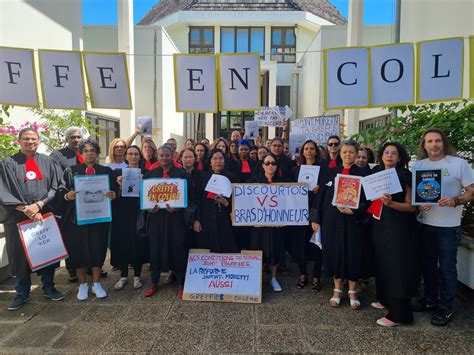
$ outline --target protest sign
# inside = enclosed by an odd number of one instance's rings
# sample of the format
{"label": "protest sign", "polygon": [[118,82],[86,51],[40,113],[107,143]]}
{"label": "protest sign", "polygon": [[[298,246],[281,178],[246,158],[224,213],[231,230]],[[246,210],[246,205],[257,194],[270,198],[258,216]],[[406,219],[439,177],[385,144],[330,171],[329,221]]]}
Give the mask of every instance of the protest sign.
{"label": "protest sign", "polygon": [[43,223],[28,220],[18,223],[19,232],[26,258],[32,271],[36,271],[47,266],[67,258],[68,256],[55,216],[51,213],[48,213],[43,216]]}
{"label": "protest sign", "polygon": [[140,209],[145,210],[152,209],[157,206],[162,209],[167,207],[166,204],[173,208],[186,208],[188,203],[187,196],[187,182],[185,179],[153,178],[151,179],[144,179],[140,181]]}
{"label": "protest sign", "polygon": [[412,205],[432,205],[436,204],[441,199],[442,193],[442,172],[440,169],[432,170],[420,170],[422,169],[413,171],[412,178]]}
{"label": "protest sign", "polygon": [[294,120],[290,122],[290,153],[295,156],[299,155],[299,150],[304,141],[311,139],[318,143],[325,143],[330,136],[340,134],[340,115],[333,115],[331,116],[320,116],[310,117]]}
{"label": "protest sign", "polygon": [[262,251],[243,251],[239,254],[223,254],[211,253],[207,250],[190,249],[189,254],[182,300],[195,301],[230,302],[249,303],[261,303],[261,298],[262,288],[261,284],[262,274]]}
{"label": "protest sign", "polygon": [[78,192],[75,199],[77,220],[77,225],[91,224],[95,223],[108,222],[112,221],[111,206],[111,200],[104,195],[110,190],[109,176],[105,174],[97,174],[99,175],[79,176],[75,176],[74,181],[75,191]]}
{"label": "protest sign", "polygon": [[123,168],[122,171],[122,197],[140,197],[139,191],[140,183],[140,177],[142,173],[140,168]]}
{"label": "protest sign", "polygon": [[308,185],[309,190],[313,190],[318,184],[318,179],[320,170],[320,166],[314,165],[302,165],[301,164],[298,178],[298,182],[305,183],[309,184]]}
{"label": "protest sign", "polygon": [[138,118],[138,124],[140,128],[140,136],[151,136],[152,134],[153,123],[152,122],[152,117],[148,116],[143,116]]}
{"label": "protest sign", "polygon": [[385,194],[393,195],[394,194],[402,191],[402,188],[396,172],[395,168],[391,168],[367,176],[362,179],[362,184],[367,200],[375,200],[382,197]]}
{"label": "protest sign", "polygon": [[358,176],[347,175],[343,174],[337,174],[335,181],[335,185],[333,198],[332,205],[339,207],[357,209],[359,205],[361,190],[361,186],[362,178]]}
{"label": "protest sign", "polygon": [[259,130],[258,123],[255,121],[245,121],[245,134],[247,139],[256,139],[256,138],[259,134]]}
{"label": "protest sign", "polygon": [[299,225],[308,225],[308,185],[301,183],[285,183],[263,184],[232,184],[233,192],[233,226],[276,226]]}
{"label": "protest sign", "polygon": [[222,195],[226,197],[230,197],[232,193],[232,185],[230,180],[226,177],[222,175],[217,174],[213,174],[209,180],[205,188],[205,191],[213,193],[217,195]]}
{"label": "protest sign", "polygon": [[276,106],[270,107],[263,107],[258,111],[255,112],[254,120],[257,122],[259,127],[285,127],[289,118],[290,118],[293,113],[291,109],[287,105],[283,107]]}

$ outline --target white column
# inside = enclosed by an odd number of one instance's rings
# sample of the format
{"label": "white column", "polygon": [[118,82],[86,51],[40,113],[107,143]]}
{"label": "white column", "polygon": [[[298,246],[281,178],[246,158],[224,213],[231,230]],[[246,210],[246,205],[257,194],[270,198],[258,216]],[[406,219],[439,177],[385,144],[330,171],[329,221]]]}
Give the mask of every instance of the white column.
{"label": "white column", "polygon": [[[348,18],[347,33],[347,46],[358,46],[362,44],[363,16],[363,12],[364,0],[349,0]],[[359,132],[359,109],[346,109],[344,112],[344,120],[346,135],[350,135]]]}
{"label": "white column", "polygon": [[134,30],[133,7],[133,0],[117,0],[118,6],[118,51],[127,53],[127,62],[129,76],[131,96],[132,106],[132,110],[120,110],[120,137],[126,139],[135,131],[135,111],[136,107],[135,96],[135,74],[134,57],[128,54],[134,54]]}

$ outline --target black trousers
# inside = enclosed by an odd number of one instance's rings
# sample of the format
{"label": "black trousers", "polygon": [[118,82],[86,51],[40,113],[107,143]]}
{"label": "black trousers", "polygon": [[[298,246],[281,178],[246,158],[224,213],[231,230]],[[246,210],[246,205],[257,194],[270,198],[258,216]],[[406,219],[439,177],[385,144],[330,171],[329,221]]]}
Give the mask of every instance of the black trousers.
{"label": "black trousers", "polygon": [[409,324],[413,323],[414,319],[413,317],[411,299],[409,298],[391,298],[386,300],[382,300],[382,304],[388,309],[388,313],[385,317],[392,321],[401,324]]}
{"label": "black trousers", "polygon": [[[310,258],[314,262],[313,267],[313,278],[321,278],[322,269],[323,257],[322,250],[317,246],[311,243],[309,243],[309,247],[311,248],[310,254]],[[299,265],[300,275],[307,275],[307,269],[306,264],[301,264]]]}

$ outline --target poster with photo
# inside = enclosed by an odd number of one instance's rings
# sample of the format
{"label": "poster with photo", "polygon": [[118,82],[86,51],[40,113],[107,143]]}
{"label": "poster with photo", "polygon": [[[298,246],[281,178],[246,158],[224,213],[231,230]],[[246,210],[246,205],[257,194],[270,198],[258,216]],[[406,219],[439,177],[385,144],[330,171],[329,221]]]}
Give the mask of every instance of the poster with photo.
{"label": "poster with photo", "polygon": [[112,219],[111,199],[105,195],[110,189],[109,176],[105,174],[97,174],[99,175],[79,176],[74,176],[74,183],[75,189],[78,193],[75,198],[77,219],[77,224],[80,225],[106,222],[110,222]]}
{"label": "poster with photo", "polygon": [[356,176],[341,174],[337,174],[335,181],[335,186],[333,199],[332,204],[337,207],[349,208],[353,209],[357,209],[359,206],[360,197],[362,185],[362,179],[360,176]]}
{"label": "poster with photo", "polygon": [[434,170],[414,170],[412,177],[412,205],[419,205],[436,204],[441,199],[442,193],[442,173],[441,169],[436,169]]}

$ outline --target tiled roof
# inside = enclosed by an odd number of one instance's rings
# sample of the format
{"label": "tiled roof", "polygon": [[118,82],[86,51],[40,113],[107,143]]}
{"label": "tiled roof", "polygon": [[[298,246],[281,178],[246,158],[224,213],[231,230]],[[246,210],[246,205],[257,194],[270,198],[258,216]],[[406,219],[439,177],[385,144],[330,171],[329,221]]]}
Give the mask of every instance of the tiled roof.
{"label": "tiled roof", "polygon": [[140,20],[139,25],[147,25],[152,24],[174,13],[181,11],[306,11],[318,16],[334,24],[339,25],[345,24],[346,20],[336,8],[327,0],[308,0],[304,1],[290,0],[161,0],[149,10],[145,17]]}

